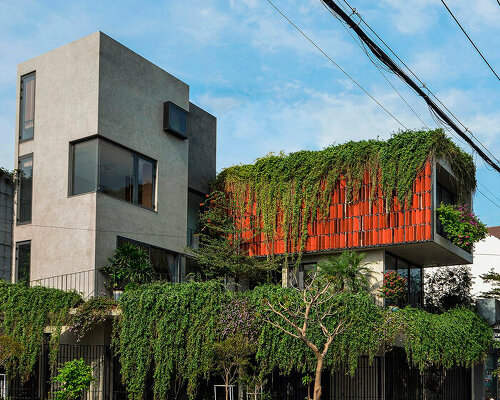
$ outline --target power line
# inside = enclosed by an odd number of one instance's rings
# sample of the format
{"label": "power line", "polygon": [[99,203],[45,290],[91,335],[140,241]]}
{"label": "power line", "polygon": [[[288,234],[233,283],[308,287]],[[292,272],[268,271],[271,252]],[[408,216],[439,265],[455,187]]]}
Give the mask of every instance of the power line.
{"label": "power line", "polygon": [[[479,144],[496,162],[500,164],[500,160],[476,137],[474,135],[455,115],[446,105],[441,102],[441,101],[412,70],[395,52],[371,27],[362,17],[357,10],[350,5],[347,0],[343,0],[343,1],[352,13],[357,16],[360,20],[358,25],[363,23],[368,29],[387,49],[408,71],[432,97],[449,113],[459,125],[475,139]],[[336,18],[344,24],[344,21],[337,17]],[[406,83],[408,83],[398,75],[396,75]],[[449,128],[445,128],[450,132]],[[432,115],[432,108],[430,108],[431,112]],[[372,39],[374,42],[376,41]]]}
{"label": "power line", "polygon": [[477,187],[476,190],[492,203],[494,205],[500,209],[500,205],[491,199],[487,196],[480,190]]}
{"label": "power line", "polygon": [[[356,24],[333,0],[323,0],[327,5],[333,11],[348,24],[350,28],[354,30],[358,36],[368,47],[372,53],[398,76],[420,96],[422,97],[430,108],[436,115],[439,118],[448,125],[468,143],[480,156],[498,172],[500,173],[500,166],[495,163],[484,151],[480,149],[472,139],[464,132],[460,128],[422,89],[427,87],[420,87],[388,56],[386,52],[379,47],[359,26],[360,24]],[[353,13],[357,12],[353,8]],[[464,129],[468,132],[468,129]]]}
{"label": "power line", "polygon": [[[453,18],[462,31],[466,36],[475,49],[494,74],[499,81],[500,79],[500,78],[493,68],[486,59],[467,33],[453,13],[445,2],[444,0],[441,0],[442,3]],[[497,0],[499,3],[500,5],[500,0]]]}
{"label": "power line", "polygon": [[270,0],[267,0],[270,5],[291,25],[305,38],[319,51],[333,64],[342,72],[359,88],[366,94],[390,116],[406,130],[409,129],[398,119],[385,107],[373,96],[365,89],[350,75],[337,63],[321,48],[291,20]]}
{"label": "power line", "polygon": [[[372,63],[377,69],[378,71],[387,82],[412,112],[420,121],[427,129],[430,129],[428,125],[423,120],[412,107],[385,75],[382,69],[386,69],[384,65],[378,65],[377,60],[372,58],[370,53],[365,47],[363,42],[360,43],[346,26],[342,23],[342,26],[349,35],[353,40],[361,49],[367,56]],[[329,13],[341,22],[342,22],[323,2],[321,3]]]}
{"label": "power line", "polygon": [[500,198],[499,198],[488,189],[485,185],[478,181],[479,184],[487,191],[497,200],[500,201]]}

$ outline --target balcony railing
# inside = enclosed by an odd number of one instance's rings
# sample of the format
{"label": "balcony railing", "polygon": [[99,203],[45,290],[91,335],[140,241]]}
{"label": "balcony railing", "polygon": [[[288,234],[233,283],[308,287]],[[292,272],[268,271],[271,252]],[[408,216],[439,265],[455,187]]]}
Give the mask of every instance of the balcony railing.
{"label": "balcony railing", "polygon": [[93,269],[72,273],[42,278],[30,281],[30,286],[40,286],[57,289],[65,291],[69,291],[73,290],[81,294],[85,300],[100,294],[104,289],[104,279],[102,275],[98,270]]}

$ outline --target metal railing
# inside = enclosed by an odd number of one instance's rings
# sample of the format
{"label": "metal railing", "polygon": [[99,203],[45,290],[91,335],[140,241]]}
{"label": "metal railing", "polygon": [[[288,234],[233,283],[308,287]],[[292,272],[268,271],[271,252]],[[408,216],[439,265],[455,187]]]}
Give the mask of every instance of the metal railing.
{"label": "metal railing", "polygon": [[81,294],[85,300],[100,294],[104,291],[104,278],[99,270],[93,269],[89,270],[60,275],[42,278],[30,281],[30,286],[40,286],[57,289],[65,291],[75,291]]}

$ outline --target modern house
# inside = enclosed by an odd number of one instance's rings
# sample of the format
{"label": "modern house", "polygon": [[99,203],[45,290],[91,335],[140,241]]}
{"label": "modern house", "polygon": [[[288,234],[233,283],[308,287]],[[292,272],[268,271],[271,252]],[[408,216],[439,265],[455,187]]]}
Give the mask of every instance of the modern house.
{"label": "modern house", "polygon": [[14,204],[13,200],[14,192],[14,187],[12,179],[9,173],[1,169],[0,170],[0,279],[11,281],[12,249],[13,212]]}
{"label": "modern house", "polygon": [[20,171],[20,182],[16,200],[14,235],[15,255],[12,267],[12,281],[24,281],[64,289],[74,289],[88,296],[102,291],[102,280],[96,270],[105,265],[119,242],[134,241],[147,250],[155,270],[167,279],[176,282],[182,280],[186,269],[184,253],[197,226],[198,205],[209,189],[209,181],[215,177],[216,145],[216,118],[189,101],[189,86],[101,32],[98,32],[27,61],[18,66],[18,93],[15,156],[15,163]]}
{"label": "modern house", "polygon": [[[79,291],[88,299],[104,290],[100,270],[120,243],[132,242],[146,250],[157,273],[170,282],[182,282],[188,270],[187,247],[194,244],[193,235],[198,230],[198,207],[210,190],[210,182],[216,175],[216,118],[189,101],[189,86],[104,34],[98,32],[20,64],[18,68],[18,95],[15,160],[19,172],[14,211],[12,281]],[[282,285],[302,285],[307,271],[326,255],[336,254],[347,249],[364,252],[373,274],[373,292],[379,288],[385,271],[396,270],[408,279],[406,302],[417,307],[422,304],[422,268],[472,263],[472,253],[449,240],[440,225],[436,210],[440,203],[455,203],[458,199],[459,178],[447,158],[429,156],[411,181],[411,201],[403,205],[395,192],[388,196],[381,191],[378,177],[368,171],[354,186],[344,175],[318,182],[328,200],[311,218],[303,214],[290,217],[305,230],[296,231],[296,242],[284,222],[288,216],[277,207],[267,220],[263,217],[261,200],[239,179],[240,191],[230,180],[218,179],[219,188],[230,198],[234,197],[241,213],[233,215],[244,239],[242,248],[254,257],[291,254],[292,258],[301,253],[300,263],[283,263]],[[373,365],[363,358],[354,378],[347,377],[345,371],[325,372],[324,399],[402,399],[429,398],[424,376],[407,364],[406,355],[400,349],[375,358]],[[78,344],[73,333],[64,330],[57,361],[61,363],[81,356],[91,365],[96,379],[84,398],[121,400],[128,396],[121,381],[118,362],[110,350],[111,324],[107,321],[85,335]],[[474,376],[482,374],[474,369],[455,368],[445,374],[441,386],[444,400],[478,399]],[[50,391],[48,359],[49,349],[45,346],[36,372],[30,381],[10,388],[12,398],[46,398]],[[280,399],[303,399],[305,395],[301,377],[275,375],[272,384]],[[298,212],[307,206],[299,201]],[[471,192],[465,194],[470,204]]]}

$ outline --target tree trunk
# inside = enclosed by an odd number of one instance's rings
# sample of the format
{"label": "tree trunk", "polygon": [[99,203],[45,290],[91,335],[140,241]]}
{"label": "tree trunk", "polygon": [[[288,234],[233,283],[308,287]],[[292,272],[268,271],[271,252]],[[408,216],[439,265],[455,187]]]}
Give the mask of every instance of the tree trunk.
{"label": "tree trunk", "polygon": [[225,400],[229,400],[229,390],[228,386],[229,376],[227,375],[229,375],[226,371],[225,388]]}
{"label": "tree trunk", "polygon": [[322,388],[321,383],[321,379],[323,364],[323,360],[324,360],[323,356],[321,356],[317,358],[317,365],[316,369],[314,385],[313,400],[321,400]]}

